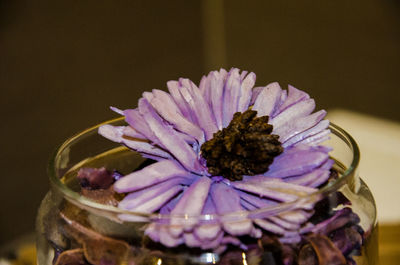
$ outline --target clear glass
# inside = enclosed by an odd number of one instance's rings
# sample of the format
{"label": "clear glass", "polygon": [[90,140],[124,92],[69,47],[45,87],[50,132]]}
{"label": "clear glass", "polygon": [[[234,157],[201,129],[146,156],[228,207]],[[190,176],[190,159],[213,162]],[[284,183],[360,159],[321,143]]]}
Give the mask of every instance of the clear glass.
{"label": "clear glass", "polygon": [[[362,243],[358,251],[352,251],[345,263],[334,264],[378,264],[377,245],[377,225],[375,204],[371,192],[358,175],[359,150],[356,143],[350,135],[336,125],[330,124],[332,135],[327,145],[334,147],[330,156],[336,160],[335,168],[339,174],[338,178],[330,182],[313,194],[302,197],[295,201],[253,211],[246,211],[223,215],[179,216],[128,212],[115,207],[94,202],[80,195],[80,186],[76,179],[77,171],[83,167],[105,167],[109,169],[117,169],[122,172],[132,172],[145,160],[139,154],[101,137],[97,132],[99,124],[76,135],[64,142],[56,151],[49,164],[48,170],[50,182],[50,190],[43,200],[38,212],[36,228],[37,236],[38,264],[72,264],[75,257],[83,257],[84,264],[133,264],[140,265],[155,264],[269,264],[308,264],[295,261],[297,257],[304,254],[305,244],[293,246],[289,244],[265,242],[268,235],[257,241],[246,251],[233,247],[223,251],[192,249],[185,247],[167,248],[151,242],[144,234],[145,227],[154,222],[167,223],[172,218],[183,218],[185,222],[201,221],[214,223],[222,221],[237,221],[245,218],[254,220],[268,216],[280,214],[293,210],[306,203],[327,202],[330,209],[341,209],[339,194],[343,194],[351,203],[350,208],[361,219],[356,228],[362,231]],[[102,124],[122,125],[125,121],[120,118]],[[345,229],[349,224],[344,225],[326,236],[334,241],[334,232]],[[118,217],[123,214],[130,216],[132,221],[123,221]],[[285,256],[288,245],[292,254]]]}

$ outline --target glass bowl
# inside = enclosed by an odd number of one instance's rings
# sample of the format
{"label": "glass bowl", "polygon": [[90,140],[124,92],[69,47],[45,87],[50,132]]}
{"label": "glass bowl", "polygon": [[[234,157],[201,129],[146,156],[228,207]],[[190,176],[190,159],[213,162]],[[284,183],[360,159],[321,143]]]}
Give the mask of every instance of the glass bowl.
{"label": "glass bowl", "polygon": [[[138,168],[145,160],[140,154],[105,139],[97,133],[98,127],[105,124],[118,125],[125,125],[123,118],[117,118],[87,129],[65,141],[56,151],[49,164],[48,171],[50,182],[50,189],[43,200],[39,209],[36,223],[38,264],[133,264],[137,265],[186,264],[286,264],[377,264],[377,226],[375,202],[371,193],[367,186],[358,176],[359,150],[356,143],[351,136],[338,126],[330,124],[331,139],[325,144],[334,148],[330,155],[336,162],[334,166],[337,176],[314,193],[304,196],[294,201],[252,211],[242,211],[224,215],[176,216],[161,214],[135,213],[122,210],[116,207],[92,201],[80,193],[81,188],[76,177],[78,170],[85,167],[115,169],[126,174]],[[238,222],[249,219],[253,221],[279,216],[298,210],[305,210],[313,213],[311,218],[315,224],[314,228],[302,226],[298,231],[301,236],[297,242],[285,241],[268,232],[262,232],[257,239],[242,239],[247,243],[245,247],[230,246],[226,248],[215,246],[211,248],[168,247],[151,241],[144,231],[152,224],[168,229],[172,219],[179,219],[181,224],[201,223],[206,228],[228,222]]]}

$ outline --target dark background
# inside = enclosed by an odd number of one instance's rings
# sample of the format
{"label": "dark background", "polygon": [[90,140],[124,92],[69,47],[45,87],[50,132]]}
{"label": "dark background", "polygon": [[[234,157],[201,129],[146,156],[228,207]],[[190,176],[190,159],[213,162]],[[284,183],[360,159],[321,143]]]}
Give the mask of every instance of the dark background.
{"label": "dark background", "polygon": [[329,1],[231,1],[215,0],[193,1],[27,1],[0,1],[0,163],[1,175],[0,196],[0,245],[34,230],[34,218],[41,199],[48,189],[46,169],[48,159],[55,147],[72,134],[97,123],[116,116],[107,107],[113,105],[122,108],[134,107],[142,92],[156,88],[165,89],[165,81],[182,77],[190,78],[197,83],[203,74],[214,69],[233,66],[255,72],[258,77],[257,86],[278,80],[283,87],[289,83],[307,91],[317,100],[318,108],[344,108],[400,122],[400,94],[398,84],[400,64],[400,4],[396,1],[347,0]]}

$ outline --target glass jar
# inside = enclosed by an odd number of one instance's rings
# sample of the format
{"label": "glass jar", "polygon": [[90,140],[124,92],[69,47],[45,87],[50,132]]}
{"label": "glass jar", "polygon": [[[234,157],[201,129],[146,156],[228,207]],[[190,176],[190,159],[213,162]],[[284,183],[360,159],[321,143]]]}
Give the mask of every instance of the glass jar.
{"label": "glass jar", "polygon": [[[97,133],[98,127],[103,124],[122,125],[126,123],[120,118],[90,128],[69,139],[58,148],[49,164],[50,190],[44,198],[39,210],[36,224],[38,264],[133,264],[137,265],[196,264],[319,264],[344,264],[377,264],[377,225],[375,204],[371,192],[358,175],[359,149],[350,135],[336,125],[330,124],[331,138],[326,145],[333,147],[330,155],[336,162],[334,168],[338,175],[315,193],[302,197],[298,200],[261,209],[224,215],[178,216],[126,212],[116,207],[95,202],[81,195],[80,186],[76,177],[78,169],[85,167],[116,169],[126,173],[137,169],[144,160],[141,155],[104,138]],[[208,249],[190,248],[182,246],[169,248],[153,242],[144,234],[145,228],[152,224],[161,224],[167,226],[171,218],[182,218],[182,222],[200,221],[204,224],[215,224],[220,222],[239,221],[244,218],[254,220],[273,215],[283,214],[306,204],[313,205],[315,228],[302,227],[301,241],[296,243],[277,240],[273,235],[264,232],[260,239],[249,241],[247,248],[233,247],[212,250]],[[337,249],[341,251],[337,257],[331,257]]]}

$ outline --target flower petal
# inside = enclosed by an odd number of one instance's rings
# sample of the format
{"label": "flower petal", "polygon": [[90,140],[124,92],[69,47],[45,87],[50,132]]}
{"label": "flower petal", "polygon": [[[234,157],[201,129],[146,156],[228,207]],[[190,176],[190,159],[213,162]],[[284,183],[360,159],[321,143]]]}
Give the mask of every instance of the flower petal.
{"label": "flower petal", "polygon": [[319,168],[327,170],[331,170],[333,165],[335,164],[335,161],[333,159],[329,159]]}
{"label": "flower petal", "polygon": [[[252,218],[259,219],[268,219],[272,220],[277,224],[284,228],[290,226],[288,225],[293,224],[293,227],[298,227],[310,218],[313,212],[310,213],[300,209],[298,210],[291,210],[280,213],[281,210],[272,208],[272,209],[265,208],[261,213],[252,214]],[[241,203],[247,210],[252,211],[258,208],[262,209],[263,207],[259,207],[259,205],[264,206],[263,203],[259,204],[260,200],[265,200],[251,195],[247,197],[241,195]],[[286,224],[282,224],[276,223],[277,219],[271,219],[272,217],[281,219]],[[274,206],[278,203],[274,202]],[[260,218],[254,218],[258,216]]]}
{"label": "flower petal", "polygon": [[247,110],[250,104],[250,103],[252,96],[252,90],[255,84],[256,79],[256,75],[252,72],[251,72],[244,78],[241,84],[240,94],[238,106],[237,111],[239,112],[243,112]]}
{"label": "flower petal", "polygon": [[302,239],[300,235],[298,234],[290,234],[279,238],[279,241],[283,244],[295,244],[299,243]]}
{"label": "flower petal", "polygon": [[278,83],[276,82],[270,84],[265,87],[264,88],[257,97],[255,101],[252,109],[257,111],[257,115],[258,117],[265,116],[271,116],[271,115],[279,106],[280,101],[281,103],[281,96],[282,90]]}
{"label": "flower petal", "polygon": [[261,196],[285,202],[293,201],[297,199],[299,197],[298,196],[291,194],[278,191],[266,188],[266,187],[258,185],[253,182],[241,181],[237,181],[232,183],[233,186],[238,189],[257,194]]}
{"label": "flower petal", "polygon": [[175,103],[172,98],[169,94],[165,92],[160,90],[154,89],[153,92],[154,96],[150,103],[157,112],[167,121],[171,124],[178,130],[186,134],[195,138],[200,143],[204,143],[204,134],[200,128],[184,117],[179,108]]}
{"label": "flower petal", "polygon": [[138,109],[126,109],[128,110],[124,110],[125,119],[128,124],[137,131],[143,135],[148,139],[155,144],[160,146],[163,147],[159,140],[158,139],[154,134],[146,122],[140,114]]}
{"label": "flower petal", "polygon": [[247,201],[242,198],[241,198],[240,202],[241,204],[244,208],[245,209],[251,211],[257,209],[257,207],[256,207]]}
{"label": "flower petal", "polygon": [[115,182],[114,189],[118,192],[129,192],[141,189],[167,180],[176,177],[183,177],[194,178],[190,174],[175,161],[173,160],[163,160],[150,165],[138,171],[135,171],[129,174]]}
{"label": "flower petal", "polygon": [[243,81],[247,75],[248,73],[248,71],[243,70],[240,74],[240,79],[242,83]]}
{"label": "flower petal", "polygon": [[304,196],[311,193],[316,192],[316,189],[301,185],[300,185],[293,183],[289,183],[285,182],[280,179],[278,179],[262,176],[264,175],[257,175],[247,179],[246,182],[251,182],[255,185],[260,185],[269,189],[277,190],[278,191],[290,193],[297,194],[300,196]]}
{"label": "flower petal", "polygon": [[141,153],[142,157],[146,159],[150,159],[156,161],[161,161],[169,158],[157,157],[159,156],[150,155],[145,153]]}
{"label": "flower petal", "polygon": [[238,108],[238,103],[240,94],[241,82],[239,71],[240,70],[236,68],[232,68],[229,72],[225,85],[224,89],[223,102],[223,128],[227,127],[232,119],[234,113],[236,113]]}
{"label": "flower petal", "polygon": [[127,138],[122,136],[125,131],[124,125],[120,127],[109,125],[103,125],[98,128],[98,133],[104,137],[115,142],[123,144],[127,146],[127,147],[143,154],[147,154],[155,157],[162,158],[172,158],[168,153],[163,150],[144,141],[140,140],[136,140],[133,138]]}
{"label": "flower petal", "polygon": [[159,242],[168,247],[175,247],[183,243],[184,243],[184,241],[183,237],[176,237],[172,236],[169,232],[169,225],[165,224],[153,223],[151,223],[146,230],[145,233],[147,235],[155,242]]}
{"label": "flower petal", "polygon": [[115,112],[123,116],[124,116],[123,110],[120,109],[116,107],[110,106],[110,109]]}
{"label": "flower petal", "polygon": [[300,224],[302,224],[308,220],[313,214],[313,211],[305,211],[301,209],[294,209],[294,210],[283,212],[278,214],[279,217],[289,222]]}
{"label": "flower petal", "polygon": [[306,144],[310,146],[315,146],[321,143],[330,139],[330,133],[331,133],[329,129],[326,129],[314,135],[312,135],[306,138],[301,141],[298,142],[294,145],[305,144]]}
{"label": "flower petal", "polygon": [[119,202],[118,207],[124,209],[132,209],[139,206],[144,203],[156,197],[170,189],[176,186],[180,186],[181,184],[188,185],[194,181],[188,178],[180,177],[175,177],[170,179],[152,186],[148,188],[145,188],[136,192],[133,192],[126,196],[123,200]]}
{"label": "flower petal", "polygon": [[228,73],[224,68],[220,68],[219,72],[220,76],[221,76],[225,79],[223,80],[226,80]]}
{"label": "flower petal", "polygon": [[305,100],[310,98],[308,94],[290,85],[288,85],[288,96],[285,101],[279,108],[279,113],[296,103],[302,100]]}
{"label": "flower petal", "polygon": [[252,94],[250,102],[250,105],[254,105],[255,102],[261,92],[261,91],[265,88],[261,86],[259,87],[254,87],[252,90]]}
{"label": "flower petal", "polygon": [[168,81],[167,84],[168,89],[170,93],[170,94],[179,108],[183,115],[185,117],[191,121],[194,122],[196,121],[193,113],[182,95],[179,90],[180,86],[179,82],[177,81]]}
{"label": "flower petal", "polygon": [[122,138],[125,127],[126,126],[114,126],[107,124],[99,127],[98,132],[99,134],[108,139],[114,142],[120,143]]}
{"label": "flower petal", "polygon": [[298,118],[308,115],[314,110],[315,106],[315,101],[312,99],[306,99],[308,100],[303,100],[289,107],[282,112],[271,119],[270,118],[269,123],[273,125],[275,130],[282,126],[288,122],[296,120]]}
{"label": "flower petal", "polygon": [[310,172],[299,176],[289,177],[284,179],[285,182],[293,183],[295,184],[307,186],[314,181],[320,179],[318,178],[323,178],[325,173],[327,172],[329,178],[329,171],[319,168]]}
{"label": "flower petal", "polygon": [[173,209],[174,209],[176,205],[179,201],[183,194],[184,193],[180,193],[180,194],[171,200],[160,209],[160,214],[165,215],[167,215],[168,217],[158,221],[164,222],[163,221],[166,223],[169,222],[169,216]]}
{"label": "flower petal", "polygon": [[126,210],[130,210],[134,212],[151,213],[159,209],[167,202],[172,198],[178,193],[183,190],[183,186],[179,185],[175,185],[169,189],[148,200],[134,207],[128,209]]}
{"label": "flower petal", "polygon": [[223,230],[220,230],[216,237],[214,239],[210,240],[206,240],[202,241],[201,248],[204,249],[215,249],[221,245],[221,242],[223,238],[225,233],[224,234]]}
{"label": "flower petal", "polygon": [[153,93],[146,91],[142,93],[142,97],[146,99],[147,101],[151,102],[151,101],[154,97]]}
{"label": "flower petal", "polygon": [[200,127],[202,128],[206,136],[206,140],[211,139],[214,133],[218,130],[214,117],[208,104],[203,97],[200,91],[195,84],[193,84],[190,80],[186,79],[180,79],[182,86],[180,87],[180,91],[182,95],[192,110]]}
{"label": "flower petal", "polygon": [[307,185],[310,187],[318,187],[324,183],[329,179],[330,173],[330,172],[326,170],[326,171],[322,172],[324,173],[322,174],[316,179]]}
{"label": "flower petal", "polygon": [[144,135],[140,133],[130,126],[123,126],[123,135],[143,140],[147,140],[147,139]]}
{"label": "flower petal", "polygon": [[325,110],[321,110],[310,115],[306,116],[300,118],[287,123],[284,125],[274,130],[274,133],[279,135],[280,137],[279,138],[280,142],[284,142],[294,136],[317,125],[326,115],[326,111]]}
{"label": "flower petal", "polygon": [[223,104],[224,86],[226,75],[220,73],[216,71],[210,73],[211,77],[210,76],[211,88],[211,103],[212,109],[216,122],[218,128],[220,131],[223,127]]}
{"label": "flower petal", "polygon": [[[203,241],[208,240],[212,240],[216,238],[220,232],[221,230],[220,224],[213,220],[203,220],[205,221],[200,221],[198,226],[194,229],[194,233],[199,239]],[[203,208],[202,213],[202,215],[210,215],[210,218],[217,213],[216,210],[215,206],[210,196],[208,196]]]}
{"label": "flower petal", "polygon": [[211,183],[211,179],[207,177],[200,177],[186,190],[174,209],[172,210],[171,214],[172,216],[176,215],[177,216],[182,215],[182,217],[171,218],[171,226],[170,231],[173,236],[178,236],[182,233],[184,229],[188,229],[194,227],[192,226],[199,221],[194,217],[190,219],[184,218],[183,219],[183,215],[188,216],[197,216],[201,214],[204,204],[207,198]]}
{"label": "flower petal", "polygon": [[296,223],[289,222],[281,218],[274,216],[272,216],[268,218],[269,220],[283,228],[283,229],[288,230],[296,230],[300,228],[300,224]]}
{"label": "flower petal", "polygon": [[190,247],[199,247],[203,249],[213,249],[219,246],[220,245],[223,238],[224,234],[221,230],[216,237],[212,240],[201,240],[194,234],[190,232],[186,233],[183,234],[183,238],[185,239],[185,243]]}
{"label": "flower petal", "polygon": [[324,152],[312,147],[305,145],[299,145],[285,150],[282,154],[275,158],[273,163],[270,167],[268,171],[264,175],[264,176],[276,178],[281,178],[298,175],[304,174],[318,167],[324,163],[329,157],[328,153]]}
{"label": "flower petal", "polygon": [[226,244],[230,244],[236,246],[237,246],[245,250],[247,249],[247,246],[242,243],[237,237],[227,236],[226,236],[221,240],[221,244],[228,245]]}
{"label": "flower petal", "polygon": [[254,222],[255,223],[259,226],[265,230],[272,232],[279,235],[284,235],[286,231],[285,230],[285,229],[275,224],[270,221],[262,219],[255,219]]}
{"label": "flower petal", "polygon": [[285,148],[289,147],[309,137],[317,134],[325,130],[329,125],[329,121],[327,120],[323,120],[321,121],[313,127],[306,130],[290,138],[285,141],[280,141],[282,142],[282,146]]}
{"label": "flower petal", "polygon": [[178,136],[174,130],[164,124],[162,120],[154,110],[151,106],[146,99],[142,98],[139,101],[139,110],[141,114],[150,128],[161,143],[170,153],[174,155],[177,160],[187,169],[193,172],[201,172],[203,169],[198,160],[196,154],[193,150],[191,146],[186,143],[182,138]]}
{"label": "flower petal", "polygon": [[252,217],[258,217],[267,218],[272,216],[276,216],[288,222],[296,224],[301,224],[308,220],[308,218],[313,214],[311,210],[311,212],[307,212],[301,209],[295,209],[282,212],[280,208],[270,207],[279,204],[275,201],[271,201],[248,194],[244,192],[241,192],[241,202],[244,207],[249,210],[254,210],[258,208],[263,209],[261,213],[252,214]]}
{"label": "flower petal", "polygon": [[144,155],[150,155],[153,157],[155,157],[167,159],[172,159],[171,155],[161,149],[146,142],[138,141],[122,138],[121,143],[131,149],[141,153]]}
{"label": "flower petal", "polygon": [[202,243],[193,233],[189,232],[183,234],[183,239],[185,240],[185,244],[189,247],[200,247]]}
{"label": "flower petal", "polygon": [[[230,187],[225,184],[221,183],[214,183],[211,188],[211,193],[212,199],[216,207],[217,213],[221,215],[234,213],[245,210],[241,206],[240,202],[240,198],[236,191]],[[252,232],[253,226],[250,220],[239,215],[237,216],[222,216],[221,219],[224,230],[233,235],[244,235]]]}
{"label": "flower petal", "polygon": [[[278,234],[284,234],[285,232],[285,228],[281,226],[280,228],[276,223],[271,222],[271,220],[257,218],[253,220],[255,221],[254,222],[265,230]],[[244,205],[244,207],[250,211],[257,209],[257,207],[242,200],[241,201],[242,205]],[[269,216],[268,219],[272,217],[270,216]]]}
{"label": "flower petal", "polygon": [[148,227],[146,228],[145,233],[146,235],[150,237],[153,241],[158,242],[160,241],[160,225],[156,223],[150,223]]}
{"label": "flower petal", "polygon": [[246,201],[257,208],[265,208],[277,205],[278,203],[275,201],[269,200],[265,198],[260,198],[259,196],[255,196],[248,193],[239,190],[237,191],[240,196],[242,200]]}
{"label": "flower petal", "polygon": [[199,85],[199,89],[204,98],[211,108],[211,73],[207,76],[204,76],[202,77]]}

